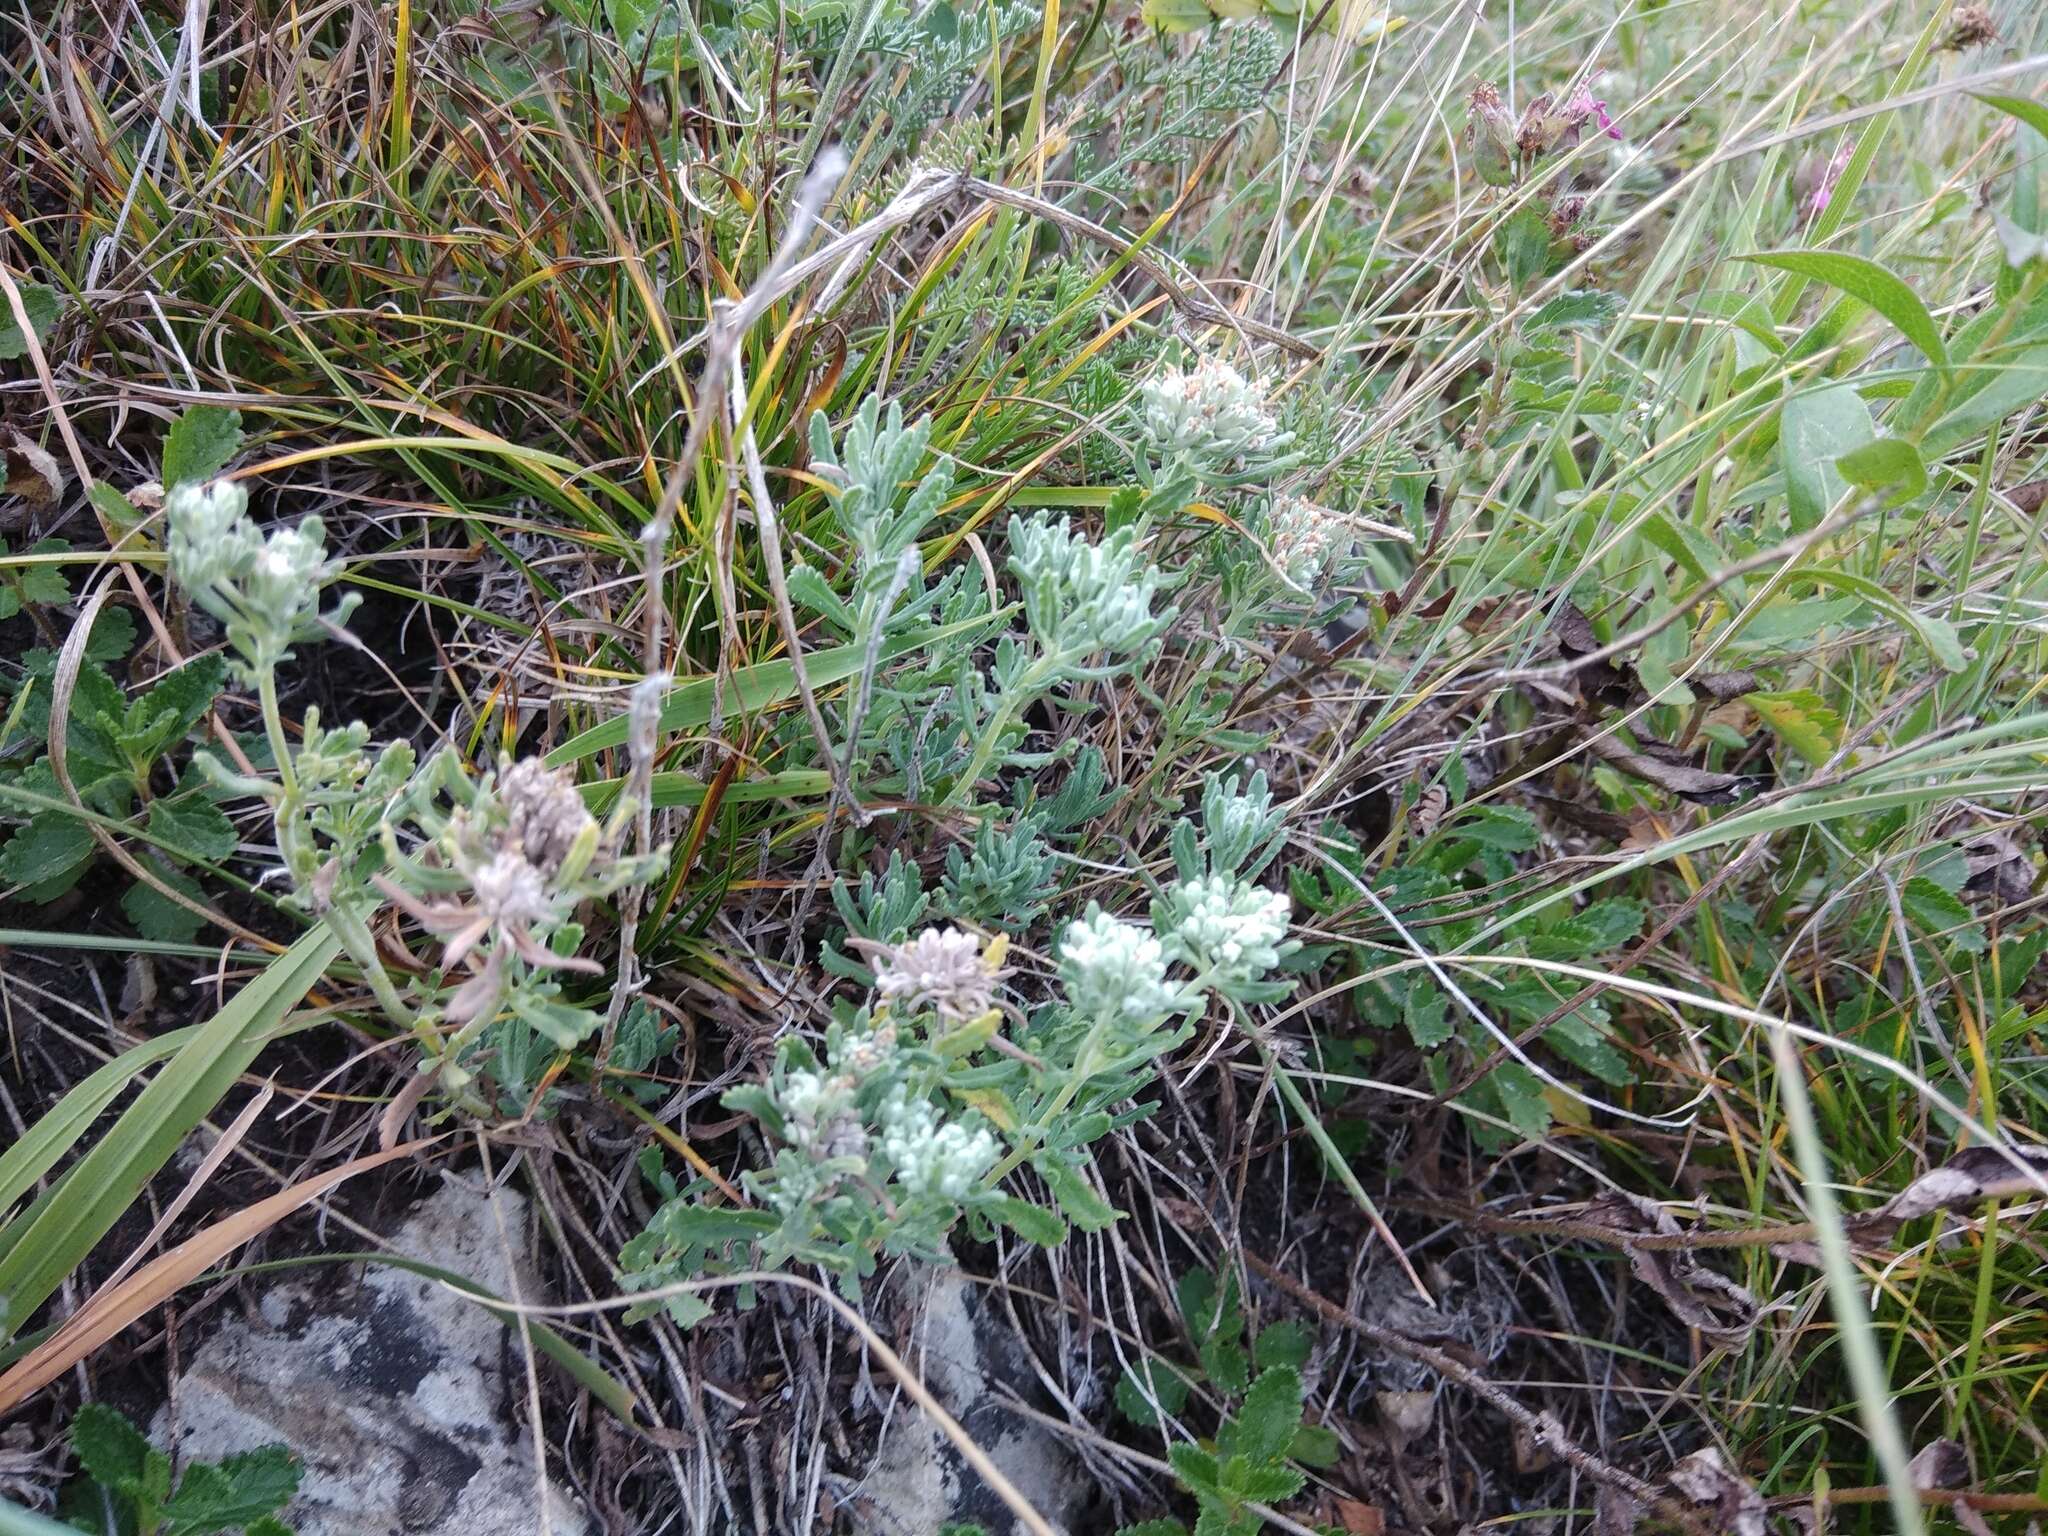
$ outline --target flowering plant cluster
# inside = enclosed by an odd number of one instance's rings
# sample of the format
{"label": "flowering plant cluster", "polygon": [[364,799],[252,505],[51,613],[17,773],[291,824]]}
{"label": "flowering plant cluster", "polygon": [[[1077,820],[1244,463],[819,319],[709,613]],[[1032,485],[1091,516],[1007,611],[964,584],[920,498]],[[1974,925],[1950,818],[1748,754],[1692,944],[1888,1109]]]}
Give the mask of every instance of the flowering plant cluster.
{"label": "flowering plant cluster", "polygon": [[[709,1270],[813,1263],[833,1272],[851,1296],[885,1255],[944,1259],[949,1235],[963,1222],[981,1239],[1001,1225],[1038,1244],[1063,1241],[1071,1224],[1095,1231],[1120,1214],[1096,1186],[1087,1146],[1152,1109],[1128,1102],[1154,1079],[1156,1058],[1187,1038],[1208,1006],[1283,998],[1290,986],[1273,974],[1300,945],[1287,937],[1289,896],[1254,884],[1278,849],[1280,816],[1261,776],[1212,780],[1205,792],[1200,826],[1183,818],[1172,838],[1179,877],[1153,904],[1148,925],[1092,906],[1062,927],[1054,947],[1058,994],[1005,1034],[1006,938],[986,942],[959,927],[931,926],[896,942],[856,937],[851,942],[869,961],[873,981],[863,1006],[839,1005],[819,1050],[797,1033],[783,1038],[766,1081],[729,1092],[725,1104],[752,1117],[774,1150],[770,1163],[743,1176],[753,1210],[714,1205],[709,1181],[681,1187],[655,1172],[667,1203],[624,1255],[630,1285],[647,1290]],[[1009,1190],[1007,1180],[1027,1165],[1051,1200],[1049,1206]],[[702,1316],[703,1304],[687,1294],[663,1299],[681,1322]]]}
{"label": "flowering plant cluster", "polygon": [[[268,801],[292,901],[327,924],[391,1021],[415,1033],[441,1088],[479,1111],[483,1103],[468,1093],[485,1033],[495,1024],[522,1029],[567,1049],[595,1030],[599,1014],[565,996],[558,975],[600,970],[575,954],[584,933],[577,915],[587,903],[656,874],[665,856],[624,857],[618,847],[632,807],[623,796],[602,828],[567,775],[533,760],[514,762],[498,773],[474,774],[451,750],[434,754],[423,767],[408,743],[393,743],[372,754],[365,724],[328,728],[310,708],[296,742],[284,731],[275,675],[293,645],[346,619],[354,593],[321,619],[320,595],[338,574],[316,517],[262,536],[248,518],[246,493],[230,483],[176,487],[165,500],[172,576],[192,599],[221,620],[237,672],[259,695],[277,777],[239,776],[205,752],[195,755],[199,768],[218,786]],[[371,930],[374,915],[390,903],[441,943],[437,960],[400,969],[390,963]]]}

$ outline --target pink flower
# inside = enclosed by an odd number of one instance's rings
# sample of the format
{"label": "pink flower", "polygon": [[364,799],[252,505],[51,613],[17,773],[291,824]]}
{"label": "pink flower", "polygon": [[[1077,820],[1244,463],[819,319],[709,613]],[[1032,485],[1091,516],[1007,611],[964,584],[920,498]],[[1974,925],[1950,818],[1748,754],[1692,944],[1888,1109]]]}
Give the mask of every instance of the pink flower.
{"label": "pink flower", "polygon": [[1589,85],[1581,84],[1566,103],[1563,110],[1568,124],[1575,130],[1591,120],[1598,129],[1619,142],[1624,136],[1613,123],[1606,101],[1591,97]]}
{"label": "pink flower", "polygon": [[1801,215],[1807,219],[1817,218],[1826,210],[1838,183],[1852,156],[1852,147],[1844,143],[1826,163],[1810,162],[1801,167],[1795,179],[1795,190],[1802,194],[1799,206]]}

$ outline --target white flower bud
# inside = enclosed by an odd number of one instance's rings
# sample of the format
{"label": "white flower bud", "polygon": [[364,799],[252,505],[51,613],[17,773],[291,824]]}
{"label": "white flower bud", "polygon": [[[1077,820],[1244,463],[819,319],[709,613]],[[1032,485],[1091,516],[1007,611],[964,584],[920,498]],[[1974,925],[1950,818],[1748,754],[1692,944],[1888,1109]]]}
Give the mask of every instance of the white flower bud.
{"label": "white flower bud", "polygon": [[1068,925],[1058,945],[1059,971],[1071,1004],[1080,1015],[1097,1018],[1119,1016],[1134,1022],[1151,1024],[1181,1004],[1180,993],[1165,983],[1166,954],[1159,940],[1144,927],[1118,919],[1092,906],[1087,916]]}

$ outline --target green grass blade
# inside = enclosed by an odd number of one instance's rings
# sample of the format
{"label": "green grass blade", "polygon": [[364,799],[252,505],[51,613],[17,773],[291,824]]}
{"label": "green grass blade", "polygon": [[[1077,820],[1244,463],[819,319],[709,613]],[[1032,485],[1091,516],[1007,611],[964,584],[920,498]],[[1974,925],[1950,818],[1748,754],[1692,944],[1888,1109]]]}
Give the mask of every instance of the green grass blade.
{"label": "green grass blade", "polygon": [[66,1183],[78,1197],[42,1203],[27,1219],[26,1229],[10,1234],[10,1248],[0,1260],[0,1297],[6,1298],[0,1337],[11,1336],[81,1263],[176,1151],[186,1135],[209,1114],[266,1043],[269,1033],[313,986],[338,950],[335,940],[325,927],[309,932],[275,960],[184,1043],[96,1146],[69,1173]]}

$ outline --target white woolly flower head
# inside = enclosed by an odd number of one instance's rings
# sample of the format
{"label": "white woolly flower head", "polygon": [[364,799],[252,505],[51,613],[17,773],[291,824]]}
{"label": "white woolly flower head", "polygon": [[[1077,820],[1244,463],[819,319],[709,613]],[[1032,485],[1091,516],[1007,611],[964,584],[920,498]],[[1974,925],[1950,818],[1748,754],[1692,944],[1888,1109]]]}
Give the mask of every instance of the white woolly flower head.
{"label": "white woolly flower head", "polygon": [[1199,469],[1220,470],[1249,455],[1281,446],[1281,435],[1259,387],[1220,358],[1204,357],[1191,370],[1167,367],[1141,385],[1142,430],[1153,455],[1163,461],[1182,456]]}
{"label": "white woolly flower head", "polygon": [[499,852],[468,873],[477,911],[494,925],[530,927],[545,923],[553,914],[553,901],[544,875],[521,852],[509,849]]}
{"label": "white woolly flower head", "polygon": [[1116,918],[1092,904],[1086,916],[1067,925],[1058,945],[1059,971],[1070,1002],[1078,1013],[1097,1018],[1118,1015],[1135,1022],[1152,1022],[1181,1005],[1182,997],[1165,979],[1167,956],[1159,938],[1142,926]]}
{"label": "white woolly flower head", "polygon": [[978,936],[957,928],[928,928],[903,943],[892,946],[864,945],[873,959],[877,993],[903,1017],[928,1008],[947,1021],[957,1023],[978,1017],[992,1006],[995,985],[1003,972],[987,963]]}
{"label": "white woolly flower head", "polygon": [[998,1147],[993,1135],[984,1127],[972,1127],[957,1121],[941,1122],[930,1102],[909,1096],[900,1086],[884,1101],[879,1114],[881,1152],[894,1169],[897,1182],[911,1194],[934,1195],[956,1200],[967,1197],[996,1158]]}
{"label": "white woolly flower head", "polygon": [[1221,982],[1254,981],[1278,964],[1293,946],[1285,941],[1290,919],[1290,900],[1284,892],[1266,890],[1236,878],[1218,874],[1181,882],[1169,890],[1163,908],[1174,916],[1169,942],[1177,955],[1200,970],[1212,970]]}
{"label": "white woolly flower head", "polygon": [[801,1068],[789,1072],[782,1080],[777,1095],[789,1142],[794,1148],[816,1159],[865,1158],[869,1141],[854,1104],[857,1084],[849,1072]]}
{"label": "white woolly flower head", "polygon": [[1270,513],[1269,549],[1274,561],[1295,586],[1307,588],[1333,563],[1348,553],[1354,541],[1351,528],[1339,514],[1303,497],[1290,495],[1277,498]]}
{"label": "white woolly flower head", "polygon": [[253,560],[262,540],[246,514],[248,495],[239,484],[228,481],[177,484],[166,498],[167,545],[174,577],[186,590],[198,593],[235,576]]}

